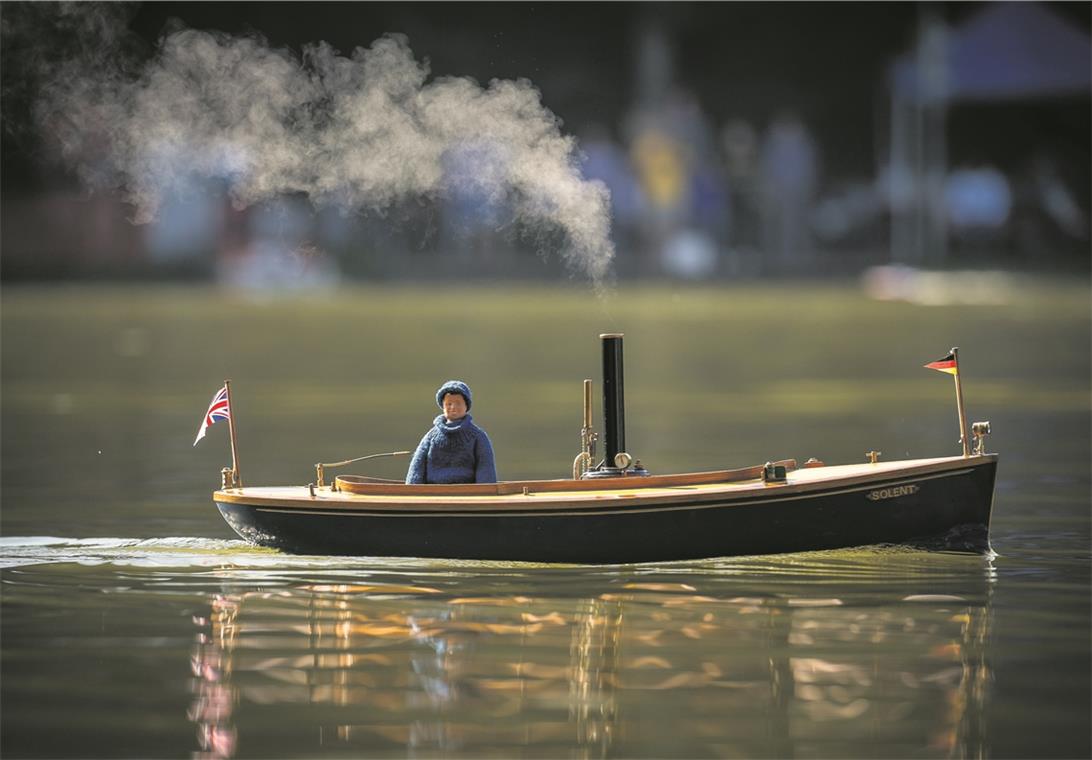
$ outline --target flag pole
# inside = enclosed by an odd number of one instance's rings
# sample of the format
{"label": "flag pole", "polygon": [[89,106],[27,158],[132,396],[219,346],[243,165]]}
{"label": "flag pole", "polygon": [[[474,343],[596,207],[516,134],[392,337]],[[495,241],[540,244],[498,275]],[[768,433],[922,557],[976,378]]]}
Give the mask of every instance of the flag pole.
{"label": "flag pole", "polygon": [[959,415],[961,438],[962,452],[962,456],[966,458],[970,456],[969,442],[967,425],[961,379],[961,373],[959,369],[958,347],[952,347],[951,352],[953,357],[955,368],[954,378],[957,398],[957,410]]}
{"label": "flag pole", "polygon": [[236,430],[234,419],[234,407],[231,398],[230,380],[225,380],[225,387],[227,391],[229,431],[231,443],[232,457],[232,475],[234,487],[239,488],[243,486],[239,469],[237,449]]}

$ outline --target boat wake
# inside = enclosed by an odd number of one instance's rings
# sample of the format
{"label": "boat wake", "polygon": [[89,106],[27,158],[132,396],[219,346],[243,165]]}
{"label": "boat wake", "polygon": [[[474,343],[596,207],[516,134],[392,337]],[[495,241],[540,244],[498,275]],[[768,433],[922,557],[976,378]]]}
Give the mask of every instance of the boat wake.
{"label": "boat wake", "polygon": [[241,540],[229,540],[199,537],[128,538],[120,537],[81,538],[46,536],[0,537],[0,569],[31,566],[73,564],[84,566],[111,565],[129,567],[200,569],[204,568],[265,571],[270,570],[322,573],[337,570],[358,572],[362,569],[389,571],[407,570],[459,575],[464,573],[474,575],[492,570],[510,571],[514,568],[561,567],[557,565],[476,560],[456,560],[287,554],[274,549],[259,547]]}
{"label": "boat wake", "polygon": [[157,567],[208,567],[229,564],[256,565],[283,563],[283,555],[271,550],[258,548],[239,540],[228,540],[194,537],[175,537],[147,539],[114,537],[79,538],[44,536],[18,536],[14,537],[0,537],[0,568],[7,568],[47,564],[66,564],[95,565],[110,564]]}
{"label": "boat wake", "polygon": [[[623,566],[614,565],[596,566],[547,564],[503,561],[331,556],[285,554],[273,549],[258,547],[244,541],[196,537],[169,537],[159,538],[16,536],[0,538],[0,569],[49,565],[113,566],[159,568],[205,568],[334,572],[340,570],[416,571],[444,575],[507,573],[523,574],[532,570],[562,572],[569,570],[609,575]],[[887,569],[939,564],[943,567],[962,556],[971,561],[971,556],[957,551],[947,563],[938,559],[938,553],[951,552],[951,545],[939,539],[936,545],[887,545],[805,553],[653,563],[624,566],[641,573],[744,572],[806,574],[811,570],[839,576],[851,569],[874,571],[877,564]]]}

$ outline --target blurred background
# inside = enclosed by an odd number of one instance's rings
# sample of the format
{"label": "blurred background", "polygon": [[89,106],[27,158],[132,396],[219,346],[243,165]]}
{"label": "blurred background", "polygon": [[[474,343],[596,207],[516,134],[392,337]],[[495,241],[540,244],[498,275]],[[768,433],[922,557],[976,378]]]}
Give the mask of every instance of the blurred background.
{"label": "blurred background", "polygon": [[[4,3],[0,4],[0,548],[3,576],[3,756],[154,755],[191,744],[199,756],[251,755],[343,756],[412,746],[420,754],[622,756],[1088,757],[1092,516],[1092,327],[1089,282],[1092,173],[1090,3]],[[597,571],[295,561],[240,549],[208,498],[231,459],[227,425],[192,444],[212,394],[230,377],[244,483],[300,486],[314,479],[314,463],[413,448],[436,414],[435,388],[456,376],[474,388],[473,418],[491,435],[501,479],[568,477],[580,442],[582,379],[599,377],[601,332],[626,332],[627,446],[655,474],[740,467],[788,457],[838,463],[958,455],[959,426],[950,378],[921,367],[958,345],[969,421],[992,421],[988,450],[1001,454],[988,558],[868,551]],[[388,634],[345,639],[301,634],[303,608],[328,614],[381,617]],[[405,458],[371,460],[356,473],[402,478]],[[683,580],[692,597],[627,580]],[[220,638],[234,616],[261,635]],[[378,743],[354,726],[379,720],[390,743]],[[374,580],[374,593],[320,591]],[[794,687],[789,663],[816,664]],[[549,624],[533,639],[523,610]]]}
{"label": "blurred background", "polygon": [[[110,68],[116,78],[137,83],[170,56],[168,41],[187,29],[221,33],[220,40],[250,40],[307,73],[317,68],[307,47],[323,41],[345,58],[388,33],[404,33],[416,59],[428,66],[425,86],[447,77],[470,78],[484,91],[495,78],[533,86],[565,135],[577,138],[566,157],[586,182],[599,181],[609,190],[610,275],[621,279],[727,280],[869,274],[868,286],[880,294],[918,288],[917,270],[965,268],[1087,273],[1089,267],[1091,11],[1088,3],[154,3],[105,5],[3,4],[2,281],[93,279],[181,279],[263,291],[327,288],[342,281],[489,279],[567,280],[564,233],[519,225],[512,194],[494,191],[483,178],[505,161],[502,148],[488,141],[451,141],[443,154],[441,186],[395,193],[380,202],[338,205],[303,190],[240,197],[230,155],[163,194],[151,215],[131,201],[140,174],[117,176],[108,154],[125,150],[108,126],[97,130],[79,114],[46,113],[40,104],[73,78]],[[180,147],[176,161],[197,164],[210,145]]]}

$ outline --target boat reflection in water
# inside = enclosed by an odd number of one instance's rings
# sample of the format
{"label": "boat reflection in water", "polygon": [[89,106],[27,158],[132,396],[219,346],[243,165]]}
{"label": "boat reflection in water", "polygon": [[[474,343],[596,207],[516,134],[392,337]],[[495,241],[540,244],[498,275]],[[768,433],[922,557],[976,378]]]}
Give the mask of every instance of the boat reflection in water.
{"label": "boat reflection in water", "polygon": [[[198,725],[199,756],[362,754],[418,753],[577,756],[863,756],[979,757],[988,753],[983,715],[991,683],[987,653],[992,567],[979,557],[977,571],[935,578],[887,573],[880,593],[859,565],[855,577],[831,585],[813,560],[801,571],[789,559],[763,558],[762,567],[786,574],[782,583],[762,581],[763,594],[738,593],[747,581],[732,575],[742,566],[754,582],[756,564],[734,563],[667,566],[654,574],[581,575],[574,569],[547,595],[519,596],[513,574],[476,576],[476,595],[456,596],[443,582],[301,583],[276,590],[227,593],[213,597],[208,617],[194,618],[199,628],[193,653],[194,697],[189,718]],[[566,593],[580,588],[600,590],[592,597]],[[523,576],[526,587],[536,587],[534,573]]]}

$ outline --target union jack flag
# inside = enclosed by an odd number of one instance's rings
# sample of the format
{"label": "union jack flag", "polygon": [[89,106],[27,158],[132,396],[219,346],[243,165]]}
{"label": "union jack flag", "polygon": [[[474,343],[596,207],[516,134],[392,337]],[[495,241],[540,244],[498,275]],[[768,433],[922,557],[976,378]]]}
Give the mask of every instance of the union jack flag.
{"label": "union jack flag", "polygon": [[228,388],[226,384],[215,395],[205,415],[193,445],[196,446],[199,441],[205,436],[207,428],[218,421],[228,419],[230,415],[228,397]]}

